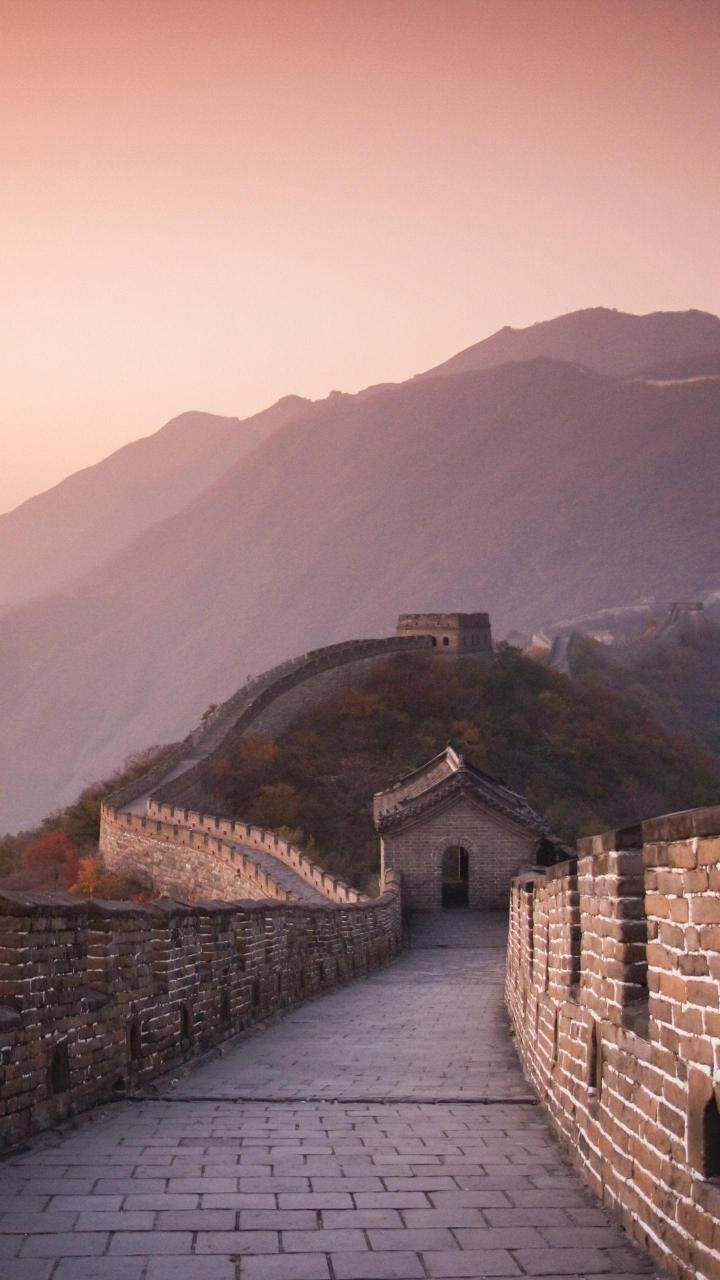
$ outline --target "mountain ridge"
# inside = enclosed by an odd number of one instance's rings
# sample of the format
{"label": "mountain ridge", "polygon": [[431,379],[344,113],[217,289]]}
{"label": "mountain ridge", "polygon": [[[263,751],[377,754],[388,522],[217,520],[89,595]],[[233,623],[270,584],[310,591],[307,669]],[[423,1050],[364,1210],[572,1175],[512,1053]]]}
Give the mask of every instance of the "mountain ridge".
{"label": "mountain ridge", "polygon": [[344,639],[390,633],[400,610],[490,610],[497,635],[512,625],[531,630],[548,617],[586,614],[607,604],[629,604],[647,594],[684,599],[715,583],[720,497],[714,479],[720,467],[720,383],[704,382],[661,387],[607,375],[547,356],[471,372],[416,379],[375,389],[373,395],[340,395],[290,408],[286,421],[173,514],[149,526],[64,589],[7,611],[0,619],[0,714],[9,730],[0,744],[0,831],[29,823],[75,794],[134,750],[182,737],[208,706],[231,695],[244,679],[302,651]]}
{"label": "mountain ridge", "polygon": [[594,307],[572,312],[522,328],[506,326],[416,377],[421,379],[487,368],[502,362],[519,361],[543,354],[581,364],[603,373],[625,376],[671,357],[675,359],[717,351],[720,347],[720,318],[698,309],[676,312],[654,312],[638,315],[603,307]]}
{"label": "mountain ridge", "polygon": [[155,432],[124,445],[99,462],[75,472],[51,488],[33,496],[9,512],[0,515],[0,609],[63,588],[117,550],[137,533],[183,508],[239,456],[257,446],[273,430],[310,403],[300,397],[286,396],[265,410],[245,420],[189,410],[171,419]]}

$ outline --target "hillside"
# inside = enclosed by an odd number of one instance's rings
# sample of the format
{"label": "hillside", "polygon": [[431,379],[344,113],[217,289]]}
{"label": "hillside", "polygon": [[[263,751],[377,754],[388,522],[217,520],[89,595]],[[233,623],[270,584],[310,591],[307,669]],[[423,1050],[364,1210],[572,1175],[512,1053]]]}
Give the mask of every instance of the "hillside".
{"label": "hillside", "polygon": [[[684,598],[716,585],[720,493],[715,481],[720,461],[720,381],[661,386],[604,376],[574,365],[543,358],[464,374],[415,380],[353,396],[337,394],[311,405],[281,402],[275,409],[286,421],[170,516],[153,522],[67,587],[0,616],[0,832],[31,824],[130,753],[151,743],[181,738],[209,704],[227,698],[247,676],[308,648],[355,636],[389,634],[399,611],[437,608],[490,611],[497,636],[514,626],[529,633],[548,617],[574,616],[650,596]],[[172,448],[168,430],[167,459],[191,488],[189,453]],[[88,528],[90,502],[78,527]]]}
{"label": "hillside", "polygon": [[619,376],[625,376],[664,366],[670,361],[681,362],[686,358],[716,355],[720,348],[720,317],[695,310],[635,315],[599,307],[568,314],[521,329],[507,326],[488,338],[468,348],[420,376],[426,378],[483,370],[501,363],[547,357],[580,364],[597,372]]}
{"label": "hillside", "polygon": [[599,644],[589,637],[574,634],[567,650],[567,668],[574,677],[634,697],[661,726],[702,743],[720,756],[720,626],[710,623],[696,629],[670,624],[656,635],[644,636],[622,646]]}
{"label": "hillside", "polygon": [[544,814],[557,834],[568,840],[657,813],[715,800],[720,786],[720,761],[664,732],[629,698],[559,676],[506,646],[490,668],[469,660],[447,665],[418,657],[396,656],[357,686],[305,712],[274,744],[258,736],[241,742],[229,758],[214,758],[208,774],[206,804],[210,812],[240,813],[263,826],[292,828],[297,839],[312,839],[313,856],[359,887],[370,883],[378,868],[378,838],[372,824],[372,795],[452,742],[474,763],[525,795],[533,807]]}
{"label": "hillside", "polygon": [[0,608],[61,589],[127,544],[136,535],[187,506],[233,464],[263,441],[271,432],[302,412],[308,402],[290,395],[267,410],[243,421],[199,412],[182,413],[153,434],[125,446],[96,465],[77,472],[53,488],[29,500],[11,512],[0,515]]}
{"label": "hillside", "polygon": [[585,613],[607,602],[632,602],[647,592],[680,597],[715,579],[720,496],[715,480],[720,462],[720,384],[705,382],[663,388],[602,377],[569,365],[544,360],[389,388],[366,398],[338,396],[311,407],[301,418],[280,429],[175,517],[155,524],[67,593],[7,613],[0,629],[0,716],[7,727],[0,744],[0,830],[29,824],[136,748],[181,736],[209,704],[230,695],[246,676],[307,648],[347,637],[391,632],[398,611],[434,607],[490,610],[497,635],[513,625],[531,629],[546,616]]}

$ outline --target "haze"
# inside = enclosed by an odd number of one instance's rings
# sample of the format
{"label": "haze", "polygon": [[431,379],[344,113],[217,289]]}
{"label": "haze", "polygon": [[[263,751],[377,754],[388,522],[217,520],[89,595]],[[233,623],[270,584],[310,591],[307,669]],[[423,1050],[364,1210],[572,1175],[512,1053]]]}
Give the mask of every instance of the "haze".
{"label": "haze", "polygon": [[506,324],[523,325],[575,308],[605,304],[635,312],[690,307],[720,311],[720,264],[717,251],[720,9],[713,0],[193,0],[52,0],[5,0],[1,55],[4,197],[0,207],[2,290],[0,511],[191,407],[244,417],[290,391],[312,397],[412,375]]}

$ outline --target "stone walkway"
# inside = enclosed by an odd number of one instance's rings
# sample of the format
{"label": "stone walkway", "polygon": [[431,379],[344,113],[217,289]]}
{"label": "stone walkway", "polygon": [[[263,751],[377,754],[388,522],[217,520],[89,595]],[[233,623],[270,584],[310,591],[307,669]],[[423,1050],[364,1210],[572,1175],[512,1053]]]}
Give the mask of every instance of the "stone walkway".
{"label": "stone walkway", "polygon": [[503,928],[497,918],[453,911],[424,917],[413,928],[413,948],[389,969],[316,1001],[177,1080],[161,1080],[155,1098],[102,1109],[63,1135],[45,1135],[0,1165],[0,1277],[4,1280],[424,1280],[466,1277],[641,1277],[653,1268],[599,1207],[561,1157],[517,1064],[502,1010]]}

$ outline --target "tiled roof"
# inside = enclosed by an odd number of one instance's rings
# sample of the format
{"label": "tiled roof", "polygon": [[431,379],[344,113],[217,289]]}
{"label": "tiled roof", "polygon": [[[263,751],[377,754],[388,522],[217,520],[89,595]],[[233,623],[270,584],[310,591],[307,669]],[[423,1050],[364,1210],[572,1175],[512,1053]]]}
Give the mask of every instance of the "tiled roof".
{"label": "tiled roof", "polygon": [[[449,746],[445,752],[405,777],[377,799],[391,800],[393,792],[397,792],[397,802],[389,806],[385,803],[376,818],[376,825],[380,831],[403,825],[438,805],[443,804],[456,795],[466,794],[475,798],[488,807],[536,833],[565,856],[570,856],[570,852],[552,832],[544,818],[535,811],[521,795],[511,790],[496,778],[468,764],[460,752]],[[417,792],[417,782],[425,770],[430,773],[443,763],[444,756],[450,768],[450,772],[421,791]],[[413,792],[403,800],[403,784],[412,780]]]}

